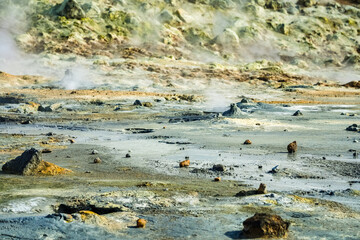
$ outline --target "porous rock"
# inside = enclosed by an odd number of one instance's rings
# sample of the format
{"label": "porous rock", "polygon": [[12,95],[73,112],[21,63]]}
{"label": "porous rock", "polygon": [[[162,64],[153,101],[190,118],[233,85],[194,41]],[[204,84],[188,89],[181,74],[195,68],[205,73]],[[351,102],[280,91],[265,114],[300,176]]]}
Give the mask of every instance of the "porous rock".
{"label": "porous rock", "polygon": [[244,227],[243,232],[246,237],[253,238],[273,238],[275,237],[282,238],[287,236],[290,223],[286,221],[284,221],[281,217],[277,215],[273,215],[265,213],[256,213],[254,216],[247,219],[242,223]]}

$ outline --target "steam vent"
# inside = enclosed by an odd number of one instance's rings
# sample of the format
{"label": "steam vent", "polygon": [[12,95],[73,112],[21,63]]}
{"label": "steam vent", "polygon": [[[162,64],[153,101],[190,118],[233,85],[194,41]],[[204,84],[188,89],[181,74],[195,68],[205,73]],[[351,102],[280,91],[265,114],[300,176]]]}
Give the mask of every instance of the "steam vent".
{"label": "steam vent", "polygon": [[360,203],[360,0],[49,0],[0,0],[0,239],[245,239],[249,238],[314,239],[359,239]]}

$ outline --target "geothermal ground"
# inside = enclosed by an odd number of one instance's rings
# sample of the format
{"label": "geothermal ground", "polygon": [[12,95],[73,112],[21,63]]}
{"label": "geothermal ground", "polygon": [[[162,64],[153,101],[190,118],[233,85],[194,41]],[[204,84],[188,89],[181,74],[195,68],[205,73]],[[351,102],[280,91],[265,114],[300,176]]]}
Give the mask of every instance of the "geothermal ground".
{"label": "geothermal ground", "polygon": [[[208,239],[231,239],[242,238],[242,221],[258,212],[275,213],[290,222],[288,239],[358,239],[360,212],[360,163],[354,152],[359,150],[360,134],[356,131],[345,131],[348,126],[359,123],[360,99],[358,89],[345,87],[324,79],[260,70],[251,73],[232,70],[229,66],[216,67],[187,61],[139,60],[132,60],[132,69],[125,60],[118,71],[116,67],[88,65],[88,77],[93,79],[90,89],[65,90],[60,87],[68,81],[75,82],[76,68],[67,71],[60,82],[37,76],[21,76],[2,73],[1,80],[4,84],[1,93],[1,147],[0,162],[4,163],[20,155],[26,148],[49,149],[42,154],[44,160],[71,170],[68,174],[56,176],[24,176],[1,173],[0,234],[2,239]],[[297,141],[298,151],[289,155],[286,147],[291,141]],[[233,101],[241,110],[227,116],[225,112]],[[264,194],[255,194],[260,183],[266,183],[268,192]],[[135,228],[138,217],[148,221],[145,229]],[[190,167],[180,168],[179,163],[189,157]],[[163,75],[174,76],[179,72],[187,72],[192,76],[167,77]],[[213,165],[221,164],[223,168],[215,171]],[[101,158],[101,163],[94,163],[94,158]],[[63,66],[67,62],[59,61],[56,65]],[[303,115],[293,116],[298,109]],[[214,181],[214,177],[221,177],[221,182]],[[253,144],[243,144],[248,138]]]}
{"label": "geothermal ground", "polygon": [[[197,1],[89,0],[0,0],[0,167],[0,239],[243,239],[249,236],[242,222],[258,213],[275,214],[284,219],[287,232],[281,236],[292,239],[360,239],[360,98],[360,20],[359,0],[265,0],[203,0]],[[22,170],[14,163],[23,163],[28,155],[31,162]],[[288,144],[296,141],[297,151],[288,154]],[[183,160],[191,161],[188,167],[179,167]],[[138,218],[147,224],[139,228]]]}

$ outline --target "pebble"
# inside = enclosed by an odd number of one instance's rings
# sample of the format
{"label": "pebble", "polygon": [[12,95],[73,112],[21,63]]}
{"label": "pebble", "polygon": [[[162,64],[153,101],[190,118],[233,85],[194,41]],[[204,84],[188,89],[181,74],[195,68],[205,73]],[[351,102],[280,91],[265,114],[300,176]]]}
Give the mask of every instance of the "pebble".
{"label": "pebble", "polygon": [[125,156],[127,158],[131,158],[131,156],[128,152]]}
{"label": "pebble", "polygon": [[147,221],[145,219],[139,218],[137,221],[137,228],[145,228],[146,226]]}
{"label": "pebble", "polygon": [[97,163],[95,164],[100,163],[101,163],[101,159],[98,157],[94,159],[94,163]]}
{"label": "pebble", "polygon": [[93,150],[92,153],[94,155],[100,153],[96,150]]}

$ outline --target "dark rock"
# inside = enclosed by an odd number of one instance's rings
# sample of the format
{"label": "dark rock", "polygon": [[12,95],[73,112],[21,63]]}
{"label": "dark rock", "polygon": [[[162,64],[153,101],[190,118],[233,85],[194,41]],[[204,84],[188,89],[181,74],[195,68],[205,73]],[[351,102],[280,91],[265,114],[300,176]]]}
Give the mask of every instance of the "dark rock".
{"label": "dark rock", "polygon": [[127,158],[131,158],[131,156],[128,152],[125,156]]}
{"label": "dark rock", "polygon": [[135,103],[134,101],[133,105],[138,106],[142,106],[142,104],[140,100],[135,100]]}
{"label": "dark rock", "polygon": [[259,185],[259,187],[257,191],[258,194],[267,194],[266,184],[262,183]]}
{"label": "dark rock", "polygon": [[349,126],[345,129],[348,131],[355,131],[360,132],[360,128],[357,124],[353,124]]}
{"label": "dark rock", "polygon": [[45,149],[44,149],[40,152],[45,153],[51,153],[52,151],[52,150],[47,148]]}
{"label": "dark rock", "polygon": [[33,173],[38,167],[42,160],[42,156],[40,152],[32,147],[31,149],[24,151],[21,156],[19,156],[14,159],[10,161],[9,161],[2,166],[2,171],[9,173],[15,174],[26,175],[32,175]]}
{"label": "dark rock", "polygon": [[212,170],[215,171],[219,171],[223,172],[227,169],[226,168],[225,166],[221,164],[216,164],[218,165],[213,165]]}
{"label": "dark rock", "polygon": [[290,224],[289,222],[285,221],[278,215],[273,215],[265,213],[256,213],[254,216],[247,219],[242,223],[244,227],[243,232],[246,237],[253,238],[272,238],[276,237],[281,238],[286,238]]}
{"label": "dark rock", "polygon": [[246,145],[251,145],[252,144],[251,140],[247,139],[248,140],[245,140],[243,144]]}
{"label": "dark rock", "polygon": [[52,11],[55,15],[62,16],[63,16],[70,19],[78,19],[85,18],[86,16],[84,11],[79,3],[75,0],[65,0],[60,4],[58,4],[54,7]]}
{"label": "dark rock", "polygon": [[243,114],[240,108],[238,108],[238,106],[234,103],[233,102],[230,106],[230,109],[222,113],[224,114],[221,115],[225,116],[234,117],[243,115]]}
{"label": "dark rock", "polygon": [[315,0],[298,0],[297,3],[299,5],[305,7],[309,7],[313,6],[317,4],[317,1]]}
{"label": "dark rock", "polygon": [[295,116],[301,116],[304,114],[299,110],[298,110],[292,115]]}
{"label": "dark rock", "polygon": [[294,141],[287,146],[288,153],[295,153],[297,150],[297,145],[296,141]]}

